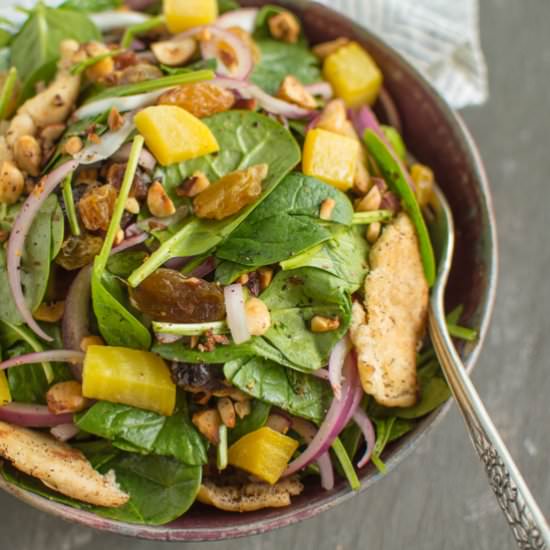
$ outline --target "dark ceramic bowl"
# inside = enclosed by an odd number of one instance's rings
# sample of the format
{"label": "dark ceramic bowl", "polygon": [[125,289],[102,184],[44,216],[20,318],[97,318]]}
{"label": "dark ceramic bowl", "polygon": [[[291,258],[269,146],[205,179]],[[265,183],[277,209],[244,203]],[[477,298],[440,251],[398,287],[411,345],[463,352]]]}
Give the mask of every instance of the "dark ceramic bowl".
{"label": "dark ceramic bowl", "polygon": [[[386,88],[394,99],[402,119],[405,140],[413,154],[421,161],[434,169],[438,182],[451,204],[457,231],[456,253],[447,296],[449,307],[461,303],[465,305],[465,317],[470,325],[480,330],[480,338],[475,344],[466,346],[460,351],[468,370],[473,367],[485,336],[493,303],[497,269],[495,227],[488,184],[478,151],[462,122],[430,86],[402,57],[376,37],[346,18],[327,8],[311,1],[275,1],[290,8],[299,16],[312,43],[316,43],[346,36],[363,43],[383,70]],[[198,504],[182,518],[166,526],[156,527],[141,526],[109,520],[53,502],[10,485],[0,479],[0,487],[36,508],[67,520],[106,531],[147,539],[173,541],[195,541],[218,540],[257,534],[302,521],[334,507],[354,495],[344,480],[340,480],[331,492],[323,491],[316,479],[306,483],[306,489],[288,508],[264,510],[242,515],[223,512]],[[396,442],[387,450],[384,458],[389,470],[393,469],[410,454],[424,436],[449,411],[450,401],[419,423],[415,430]],[[371,465],[360,471],[362,492],[382,477]],[[265,0],[243,0],[242,4],[255,7],[269,2]]]}

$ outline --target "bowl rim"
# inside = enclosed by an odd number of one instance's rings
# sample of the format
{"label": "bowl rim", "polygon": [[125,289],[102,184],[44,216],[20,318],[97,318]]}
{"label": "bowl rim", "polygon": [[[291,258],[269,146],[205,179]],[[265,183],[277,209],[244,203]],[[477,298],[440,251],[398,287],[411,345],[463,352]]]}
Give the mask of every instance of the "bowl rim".
{"label": "bowl rim", "polygon": [[[90,512],[58,503],[9,483],[0,474],[0,488],[30,506],[64,520],[111,533],[148,540],[182,542],[195,542],[224,540],[256,535],[298,523],[332,509],[362,492],[395,469],[411,453],[433,428],[439,424],[451,408],[454,400],[450,400],[422,420],[406,442],[398,447],[385,462],[387,469],[387,474],[370,471],[361,480],[361,488],[355,492],[345,483],[340,483],[338,487],[326,495],[321,502],[309,502],[299,509],[285,508],[275,517],[256,519],[245,525],[226,525],[213,527],[180,527],[139,525],[103,518]],[[462,143],[464,153],[479,186],[483,219],[487,221],[483,229],[487,250],[487,281],[479,311],[479,339],[462,356],[468,373],[472,370],[479,356],[488,331],[495,300],[498,274],[498,256],[497,231],[490,185],[479,150],[461,116],[451,108],[434,87],[401,54],[386,43],[383,38],[327,6],[323,5],[324,9],[332,11],[340,17],[348,20],[350,24],[385,53],[393,57],[412,74],[415,80],[429,92],[439,112],[443,114],[455,138]],[[299,8],[318,3],[310,0],[300,0],[293,4]],[[274,0],[279,3],[290,5],[289,0]]]}

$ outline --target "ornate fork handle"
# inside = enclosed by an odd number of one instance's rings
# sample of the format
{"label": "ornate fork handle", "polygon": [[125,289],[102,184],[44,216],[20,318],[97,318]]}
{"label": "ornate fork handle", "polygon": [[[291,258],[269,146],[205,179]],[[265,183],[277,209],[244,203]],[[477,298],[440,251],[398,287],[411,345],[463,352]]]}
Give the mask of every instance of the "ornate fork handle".
{"label": "ornate fork handle", "polygon": [[432,303],[432,308],[430,312],[430,332],[433,344],[450,387],[467,425],[473,443],[485,467],[489,483],[510,526],[519,548],[523,550],[550,550],[550,531],[544,516],[529,490],[478,395],[456,351],[446,328],[444,316],[439,308]]}

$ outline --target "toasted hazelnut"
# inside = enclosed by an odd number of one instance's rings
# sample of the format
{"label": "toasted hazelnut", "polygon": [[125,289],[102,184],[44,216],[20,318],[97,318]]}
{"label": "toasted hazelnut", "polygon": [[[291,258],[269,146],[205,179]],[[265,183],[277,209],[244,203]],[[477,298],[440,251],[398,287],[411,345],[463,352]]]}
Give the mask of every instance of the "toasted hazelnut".
{"label": "toasted hazelnut", "polygon": [[382,195],[379,189],[376,185],[373,185],[369,192],[360,200],[358,202],[355,209],[359,212],[365,212],[379,210],[382,199]]}
{"label": "toasted hazelnut", "polygon": [[260,298],[251,297],[245,304],[245,312],[247,325],[251,335],[256,336],[261,336],[267,332],[271,325],[271,316],[269,310],[264,302]]}
{"label": "toasted hazelnut", "polygon": [[133,197],[129,197],[126,201],[125,206],[125,210],[132,214],[136,215],[139,214],[140,210],[140,206],[138,201]]}
{"label": "toasted hazelnut", "polygon": [[110,130],[115,132],[123,126],[124,122],[124,118],[114,106],[109,113],[108,118],[108,125]]}
{"label": "toasted hazelnut", "polygon": [[42,129],[40,133],[40,137],[43,141],[46,147],[50,146],[58,140],[63,134],[66,128],[64,124],[58,123],[60,124],[52,124],[47,126]]}
{"label": "toasted hazelnut", "polygon": [[379,222],[375,222],[370,224],[369,225],[366,232],[366,240],[371,244],[373,244],[378,238],[381,232],[381,225]]}
{"label": "toasted hazelnut", "polygon": [[[87,78],[93,82],[99,82],[114,72],[115,65],[113,58],[109,56],[102,59],[87,69],[86,74]],[[110,51],[108,47],[98,42],[91,42],[84,47],[90,58],[109,53]]]}
{"label": "toasted hazelnut", "polygon": [[263,267],[258,270],[260,281],[260,286],[261,290],[265,290],[271,283],[273,278],[273,269],[268,267]]}
{"label": "toasted hazelnut", "polygon": [[48,410],[54,414],[73,413],[81,411],[89,405],[90,401],[82,396],[82,385],[76,381],[68,381],[55,384],[49,389],[46,395]]}
{"label": "toasted hazelnut", "polygon": [[193,423],[201,433],[205,436],[208,441],[215,445],[219,444],[219,428],[221,425],[221,418],[219,412],[215,409],[207,409],[209,410],[200,411],[195,413],[192,418]]}
{"label": "toasted hazelnut", "polygon": [[347,120],[347,116],[345,103],[340,99],[333,99],[326,104],[316,124],[316,128],[322,129],[342,135],[344,131],[344,127]]}
{"label": "toasted hazelnut", "polygon": [[206,189],[211,184],[207,177],[204,173],[200,171],[196,171],[193,175],[186,180],[177,188],[176,193],[178,196],[185,197],[193,197],[197,195]]}
{"label": "toasted hazelnut", "polygon": [[58,322],[63,316],[64,312],[65,303],[63,300],[58,302],[54,302],[50,304],[42,303],[33,313],[33,317],[37,320],[52,323]]}
{"label": "toasted hazelnut", "polygon": [[241,275],[237,280],[238,283],[242,285],[246,285],[249,281],[250,278],[248,273],[244,273],[246,274]]}
{"label": "toasted hazelnut", "polygon": [[250,400],[246,399],[248,400],[238,401],[234,404],[234,408],[236,413],[240,419],[242,419],[248,415],[251,411],[251,405]]}
{"label": "toasted hazelnut", "polygon": [[161,218],[168,217],[175,213],[176,209],[172,201],[168,196],[161,183],[157,179],[150,187],[147,194],[147,205],[153,216]]}
{"label": "toasted hazelnut", "polygon": [[83,352],[86,352],[89,346],[96,345],[101,345],[99,346],[105,345],[105,344],[101,337],[92,335],[82,338],[82,339],[80,343],[80,347]]}
{"label": "toasted hazelnut", "polygon": [[370,181],[370,177],[364,161],[360,158],[356,165],[356,170],[353,183],[354,189],[357,193],[362,195],[366,193],[369,189]]}
{"label": "toasted hazelnut", "polygon": [[185,38],[180,40],[166,41],[158,42],[151,44],[151,49],[157,60],[162,64],[168,66],[178,66],[183,65],[191,59],[196,49],[196,41],[192,38]]}
{"label": "toasted hazelnut", "polygon": [[335,199],[330,198],[326,198],[321,204],[319,217],[323,220],[327,220],[327,221],[331,219],[332,213],[336,205]]}
{"label": "toasted hazelnut", "polygon": [[23,175],[13,162],[5,160],[0,164],[0,203],[4,203],[10,205],[16,203],[24,189],[25,183],[25,179]]}
{"label": "toasted hazelnut", "polygon": [[32,176],[38,176],[40,172],[40,168],[42,159],[42,155],[41,148],[37,140],[32,136],[28,135],[19,137],[15,144],[13,151],[14,155],[14,159],[19,168],[24,172]]}
{"label": "toasted hazelnut", "polygon": [[313,53],[321,60],[325,59],[330,55],[349,43],[349,39],[345,37],[341,37],[334,40],[321,43],[317,45],[312,48]]}
{"label": "toasted hazelnut", "polygon": [[68,155],[73,156],[80,152],[82,150],[84,145],[82,139],[78,136],[72,136],[68,138],[63,147],[63,152]]}
{"label": "toasted hazelnut", "polygon": [[315,99],[294,76],[289,75],[284,78],[277,93],[277,97],[306,109],[316,109],[317,103]]}
{"label": "toasted hazelnut", "polygon": [[284,42],[291,43],[297,43],[300,33],[300,24],[294,15],[287,11],[284,11],[273,16],[268,19],[268,27],[273,37]]}
{"label": "toasted hazelnut", "polygon": [[123,242],[125,237],[125,234],[123,230],[119,228],[115,236],[114,243],[115,246],[117,246]]}
{"label": "toasted hazelnut", "polygon": [[233,403],[229,397],[223,397],[217,400],[217,408],[221,418],[223,424],[229,428],[234,428],[236,423],[236,416],[235,409]]}
{"label": "toasted hazelnut", "polygon": [[316,315],[310,320],[310,325],[311,331],[317,333],[321,333],[328,332],[336,330],[340,327],[340,322],[339,318],[329,318],[318,315]]}

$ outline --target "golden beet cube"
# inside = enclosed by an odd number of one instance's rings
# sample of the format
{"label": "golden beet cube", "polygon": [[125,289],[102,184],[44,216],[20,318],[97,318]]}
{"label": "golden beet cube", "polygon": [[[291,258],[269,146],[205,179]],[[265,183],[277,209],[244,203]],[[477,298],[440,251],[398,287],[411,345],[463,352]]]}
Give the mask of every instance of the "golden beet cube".
{"label": "golden beet cube", "polygon": [[145,108],[136,115],[134,120],[137,128],[144,138],[147,145],[160,164],[166,166],[205,155],[220,150],[216,139],[210,130],[204,123],[181,107],[168,105],[158,105]]}
{"label": "golden beet cube", "polygon": [[263,480],[273,485],[280,479],[299,444],[297,441],[268,427],[263,427],[258,430],[247,434],[241,438],[230,447],[228,453],[228,461],[231,465],[246,471]]}
{"label": "golden beet cube", "polygon": [[359,143],[354,139],[321,129],[313,129],[308,132],[305,140],[302,163],[304,174],[315,177],[326,182],[343,191],[347,190],[352,187],[359,157],[360,147]]}
{"label": "golden beet cube", "polygon": [[84,363],[82,392],[84,397],[124,404],[143,409],[153,411],[166,416],[173,415],[176,399],[176,387],[171,378],[170,370],[162,358],[150,352],[119,347],[91,345],[87,349]]}
{"label": "golden beet cube", "polygon": [[164,0],[164,13],[167,27],[172,34],[179,33],[196,26],[212,23],[218,17],[218,9],[217,0]]}
{"label": "golden beet cube", "polygon": [[357,107],[367,103],[371,105],[375,102],[381,87],[383,79],[382,73],[370,55],[356,42],[352,42],[340,48],[326,58],[323,67],[323,74],[325,79],[330,82],[336,95],[344,100],[348,107]]}
{"label": "golden beet cube", "polygon": [[0,407],[7,404],[11,402],[11,396],[7,380],[7,377],[4,371],[0,371]]}

